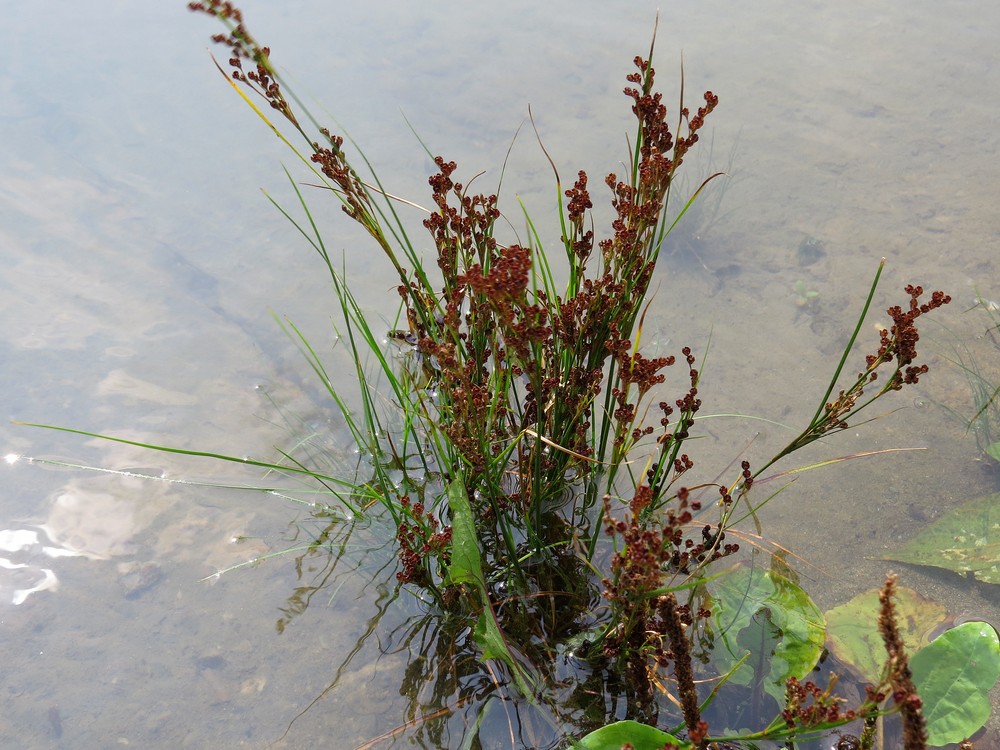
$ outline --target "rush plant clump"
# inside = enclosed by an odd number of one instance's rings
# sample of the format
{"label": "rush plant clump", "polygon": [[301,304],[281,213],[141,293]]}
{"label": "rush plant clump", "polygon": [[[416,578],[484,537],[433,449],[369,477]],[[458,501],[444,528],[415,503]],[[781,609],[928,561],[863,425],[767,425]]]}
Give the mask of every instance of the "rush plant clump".
{"label": "rush plant clump", "polygon": [[[695,349],[685,345],[676,356],[648,356],[639,348],[650,283],[664,243],[680,217],[665,212],[675,178],[720,99],[706,90],[698,107],[669,111],[656,87],[651,54],[635,57],[624,91],[637,122],[625,173],[604,176],[614,215],[607,235],[597,235],[590,213],[596,200],[584,171],[564,190],[555,167],[561,232],[559,250],[546,248],[528,216],[530,243],[504,241],[496,229],[502,217],[498,193],[473,193],[454,162],[437,155],[423,225],[434,243],[430,260],[415,248],[396,202],[376,175],[360,176],[342,138],[297,111],[286,96],[268,50],[248,32],[239,9],[227,2],[208,1],[188,6],[224,21],[229,31],[213,38],[229,50],[230,80],[244,95],[259,98],[302,139],[295,151],[383,252],[396,278],[404,325],[388,335],[410,351],[401,361],[387,357],[331,257],[296,186],[307,223],[297,225],[326,263],[340,304],[360,386],[360,409],[335,391],[315,350],[303,340],[303,348],[352,427],[355,438],[375,458],[372,477],[356,481],[352,494],[387,509],[397,528],[399,582],[427,594],[443,610],[468,613],[483,651],[504,663],[522,694],[538,695],[546,648],[531,648],[542,633],[584,638],[579,652],[598,669],[620,675],[633,717],[656,724],[658,673],[672,664],[690,745],[705,746],[712,734],[700,714],[688,638],[713,618],[711,600],[697,593],[708,568],[740,548],[726,536],[740,499],[754,512],[751,491],[765,467],[819,438],[847,428],[853,416],[880,397],[915,382],[928,366],[916,364],[917,318],[950,301],[941,291],[921,303],[922,288],[908,286],[909,306],[888,309],[893,321],[853,382],[839,391],[836,386],[874,295],[879,269],[852,338],[811,423],[798,437],[755,472],[745,459],[728,481],[689,482],[696,462],[685,448],[702,402]],[[577,602],[566,608],[561,622],[537,602],[579,591],[599,589],[608,606],[596,617]],[[670,400],[657,396],[677,362],[683,363],[683,393]],[[371,397],[377,377],[393,402],[388,412]],[[714,174],[702,183],[680,211],[685,212]],[[545,626],[523,626],[534,612]],[[360,364],[375,357],[375,373]],[[254,105],[276,133],[282,132]]]}
{"label": "rush plant clump", "polygon": [[[635,57],[624,91],[637,122],[624,172],[606,174],[601,191],[609,196],[614,220],[603,235],[594,227],[592,182],[583,170],[564,188],[555,167],[560,227],[558,248],[546,248],[528,215],[529,242],[506,241],[497,230],[502,216],[497,192],[473,193],[454,162],[437,155],[422,223],[435,248],[430,259],[418,250],[403,212],[421,208],[391,195],[375,173],[359,173],[344,137],[323,127],[285,90],[267,49],[248,32],[241,11],[230,3],[207,0],[188,7],[222,20],[228,30],[212,38],[227,49],[229,82],[381,249],[400,298],[399,328],[388,332],[372,328],[325,244],[298,183],[292,182],[304,221],[281,209],[325,262],[342,315],[339,330],[354,363],[359,392],[352,398],[337,390],[316,347],[289,328],[371,464],[355,477],[328,476],[297,461],[254,464],[318,479],[351,515],[380,513],[391,521],[399,552],[395,578],[440,613],[467,623],[480,652],[501,668],[491,672],[497,690],[517,693],[530,704],[552,703],[556,654],[570,651],[582,665],[581,689],[602,714],[589,730],[618,718],[613,707],[621,698],[624,717],[647,727],[677,723],[655,746],[707,747],[721,736],[702,715],[707,696],[696,684],[695,635],[711,640],[719,610],[706,588],[722,560],[740,550],[729,530],[771,498],[753,499],[764,469],[803,446],[848,427],[855,415],[875,400],[917,382],[928,366],[916,364],[917,318],[950,301],[941,291],[922,302],[923,289],[908,286],[909,306],[888,309],[893,321],[848,387],[836,388],[876,291],[881,265],[847,347],[813,420],[796,439],[756,470],[744,459],[708,482],[695,479],[696,460],[687,446],[703,396],[694,341],[674,355],[650,356],[640,348],[651,279],[670,232],[715,174],[704,181],[674,217],[665,211],[676,177],[720,99],[706,90],[697,106],[669,111],[656,87],[651,54]],[[788,677],[787,707],[753,739],[793,740],[879,711],[871,699],[848,716],[829,692],[799,681],[819,656]],[[669,374],[678,373],[675,398],[661,395]],[[406,353],[394,358],[381,345],[387,335]],[[594,731],[586,747],[615,748]]]}

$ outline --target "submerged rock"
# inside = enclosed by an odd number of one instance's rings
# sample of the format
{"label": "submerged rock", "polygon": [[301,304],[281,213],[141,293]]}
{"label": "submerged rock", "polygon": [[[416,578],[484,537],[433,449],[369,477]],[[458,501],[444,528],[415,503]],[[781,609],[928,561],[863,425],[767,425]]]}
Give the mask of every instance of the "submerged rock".
{"label": "submerged rock", "polygon": [[164,576],[162,569],[158,564],[152,561],[131,561],[118,564],[118,580],[124,591],[125,598],[130,600],[140,598],[158,585],[162,580]]}

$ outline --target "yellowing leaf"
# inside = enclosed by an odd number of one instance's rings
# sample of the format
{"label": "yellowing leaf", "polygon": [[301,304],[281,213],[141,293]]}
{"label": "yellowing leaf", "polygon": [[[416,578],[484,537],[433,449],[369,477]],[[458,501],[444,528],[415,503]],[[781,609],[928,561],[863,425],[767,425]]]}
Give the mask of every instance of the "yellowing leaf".
{"label": "yellowing leaf", "polygon": [[[883,642],[877,626],[877,620],[880,608],[878,589],[872,589],[831,610],[826,613],[827,635],[830,650],[839,660],[856,671],[862,679],[874,683],[879,682],[886,658]],[[895,605],[901,633],[907,653],[912,655],[929,643],[933,634],[951,619],[946,609],[940,605],[926,599],[910,589],[900,587],[896,588]]]}

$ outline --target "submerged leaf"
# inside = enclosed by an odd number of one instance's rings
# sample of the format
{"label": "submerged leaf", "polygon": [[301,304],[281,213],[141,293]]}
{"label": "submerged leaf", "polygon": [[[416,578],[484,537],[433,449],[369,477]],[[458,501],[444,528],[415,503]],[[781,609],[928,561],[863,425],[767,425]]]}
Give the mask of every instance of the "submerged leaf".
{"label": "submerged leaf", "polygon": [[1000,492],[977,499],[944,516],[912,540],[883,558],[907,563],[937,567],[961,573],[970,573],[978,580],[989,583],[1000,583]]}
{"label": "submerged leaf", "polygon": [[714,617],[720,633],[721,644],[716,646],[712,656],[721,672],[728,672],[748,651],[752,655],[735,671],[730,679],[737,684],[759,686],[783,705],[786,680],[790,677],[802,678],[809,673],[821,655],[825,638],[825,626],[823,614],[801,588],[784,577],[757,567],[736,566],[708,585],[715,598]]}
{"label": "submerged leaf", "polygon": [[[856,671],[862,679],[874,683],[880,681],[886,658],[882,638],[878,629],[877,620],[880,606],[878,589],[872,589],[827,612],[828,637],[831,652],[842,662]],[[900,631],[907,653],[912,655],[929,643],[934,632],[949,621],[949,614],[944,607],[921,596],[911,589],[896,587],[894,600]]]}
{"label": "submerged leaf", "polygon": [[636,750],[659,750],[669,743],[685,750],[690,747],[690,743],[684,742],[656,728],[630,720],[624,720],[601,727],[582,738],[573,745],[574,750],[619,750],[624,744],[629,744]]}
{"label": "submerged leaf", "polygon": [[967,622],[944,633],[910,659],[913,678],[922,702],[922,710],[927,723],[929,745],[936,746],[959,742],[969,737],[985,724],[991,712],[989,693],[1000,676],[1000,638],[992,626],[983,622]]}
{"label": "submerged leaf", "polygon": [[994,442],[985,448],[985,452],[992,458],[1000,463],[1000,442]]}

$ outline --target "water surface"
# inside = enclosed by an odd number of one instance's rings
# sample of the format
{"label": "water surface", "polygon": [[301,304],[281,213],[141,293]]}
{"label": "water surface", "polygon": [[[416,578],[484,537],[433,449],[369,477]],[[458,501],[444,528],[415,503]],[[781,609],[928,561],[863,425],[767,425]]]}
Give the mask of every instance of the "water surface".
{"label": "water surface", "polygon": [[[902,302],[905,282],[948,290],[957,300],[942,318],[953,334],[929,324],[923,349],[934,371],[893,405],[906,409],[815,447],[798,462],[888,447],[924,448],[808,473],[763,515],[767,535],[804,557],[807,587],[824,608],[880,583],[890,565],[877,559],[955,503],[997,490],[997,480],[966,431],[932,404],[970,412],[963,376],[942,359],[955,335],[997,365],[971,306],[976,291],[998,300],[996,174],[999,57],[993,36],[1000,10],[951,2],[807,4],[770,0],[745,9],[719,2],[679,2],[661,10],[656,48],[660,86],[675,93],[682,57],[689,100],[709,88],[722,97],[702,149],[687,164],[692,185],[715,169],[729,172],[681,228],[659,275],[652,327],[665,348],[713,343],[701,390],[708,412],[758,415],[791,425],[803,425],[815,408],[880,258],[889,261],[876,309]],[[353,453],[342,426],[271,315],[288,316],[338,364],[330,322],[335,309],[318,260],[258,192],[290,197],[278,165],[295,161],[230,91],[205,52],[212,22],[186,13],[182,3],[145,6],[103,0],[11,9],[0,32],[0,263],[0,361],[5,415],[188,448],[265,458],[313,431],[325,435],[332,463],[350,465]],[[6,466],[0,523],[12,568],[0,570],[0,631],[6,663],[0,733],[26,748],[357,747],[404,724],[412,707],[399,693],[412,648],[398,626],[420,611],[384,574],[386,531],[375,526],[352,531],[343,571],[359,564],[365,576],[330,576],[328,559],[287,555],[213,578],[220,570],[300,544],[342,519],[313,519],[308,508],[271,495],[137,479],[133,474],[224,483],[265,484],[259,472],[5,424],[2,452],[112,468],[122,474],[54,470],[22,460]],[[491,184],[528,107],[564,180],[584,167],[594,183],[620,165],[632,127],[621,88],[633,56],[647,50],[657,3],[509,3],[503,6],[383,3],[376,8],[300,1],[245,6],[249,22],[302,92],[363,145],[392,192],[423,200],[431,165],[400,113],[434,149]],[[321,220],[365,306],[386,317],[393,276],[364,237],[330,209]],[[508,213],[520,231],[515,193],[543,220],[554,196],[550,169],[527,128],[521,128],[505,177]],[[707,420],[699,450],[709,475],[744,447],[760,463],[788,434],[747,420]],[[950,575],[907,568],[902,581],[964,616],[1000,621],[997,591]],[[463,729],[460,716],[440,735],[410,731],[422,746],[457,746]],[[499,713],[483,729],[498,747],[509,741]]]}

